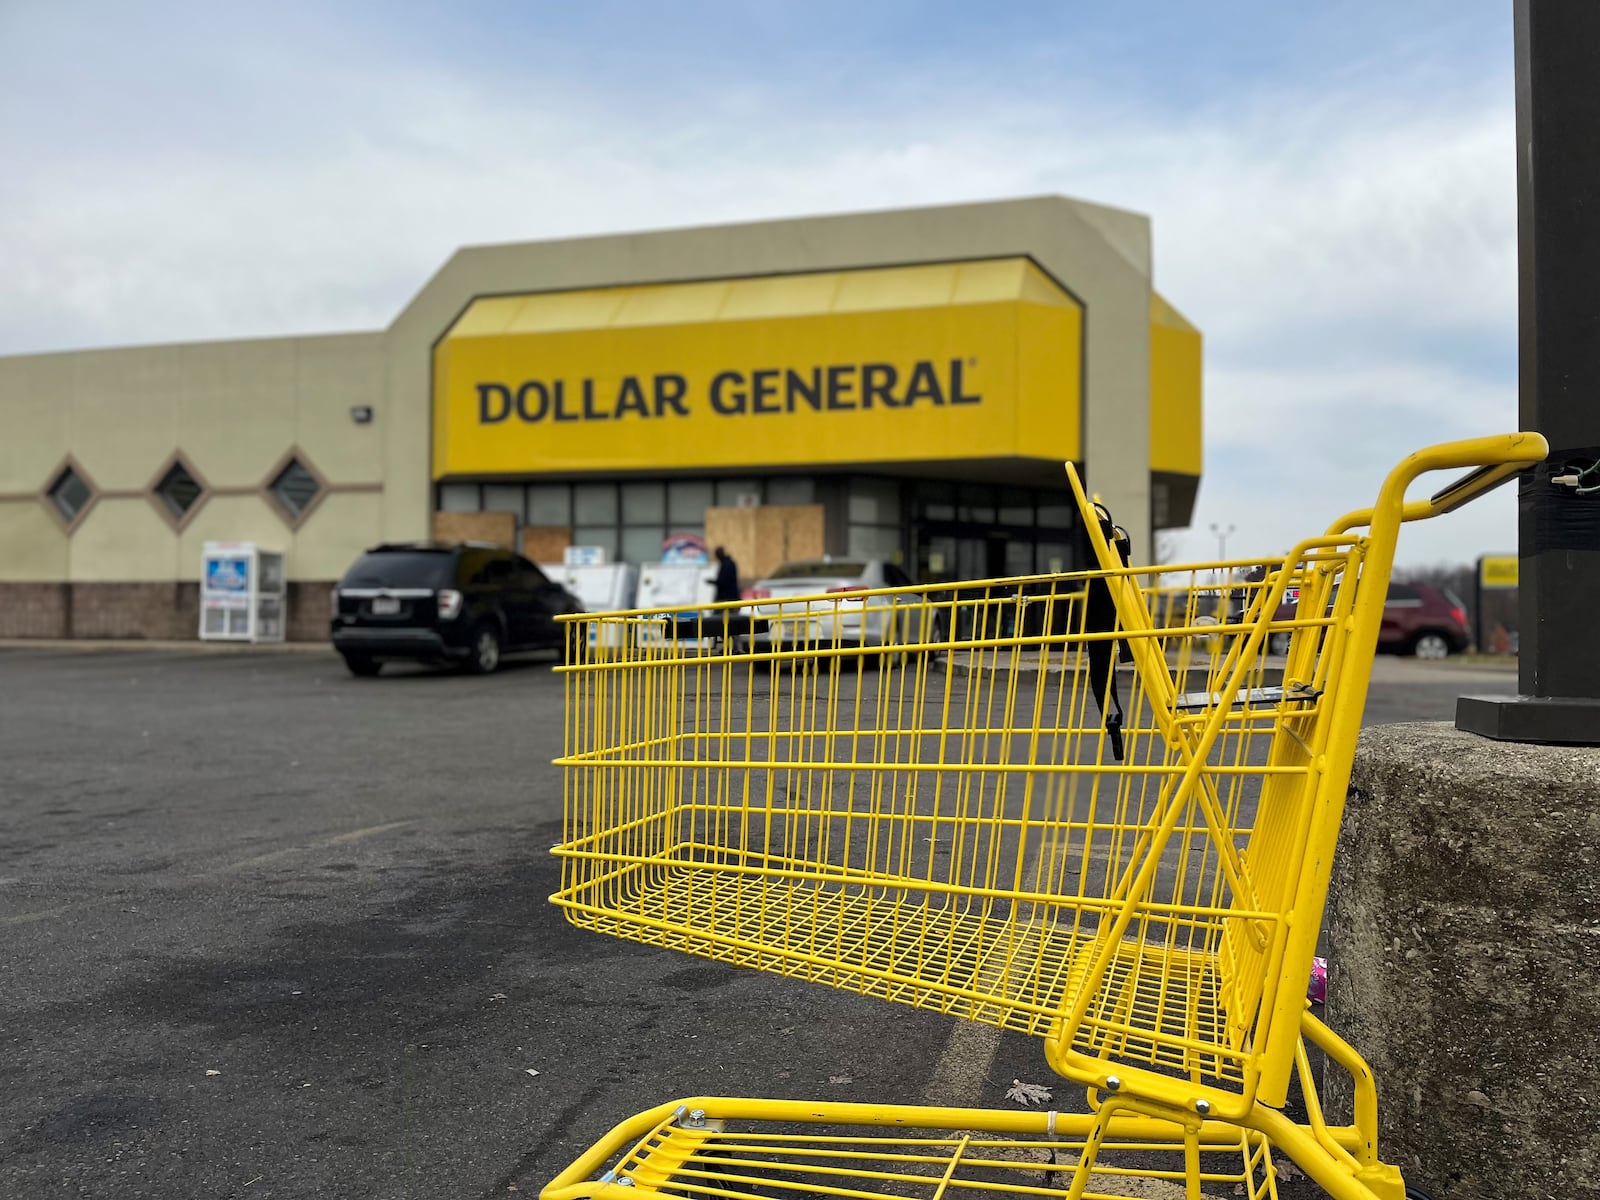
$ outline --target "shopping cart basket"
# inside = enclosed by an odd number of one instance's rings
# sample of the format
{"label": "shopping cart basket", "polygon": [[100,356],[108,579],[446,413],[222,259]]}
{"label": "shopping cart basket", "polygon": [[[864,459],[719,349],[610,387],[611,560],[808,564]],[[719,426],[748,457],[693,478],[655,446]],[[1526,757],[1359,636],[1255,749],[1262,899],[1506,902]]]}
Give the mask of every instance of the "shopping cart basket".
{"label": "shopping cart basket", "polygon": [[[1103,516],[1067,467],[1096,564],[1080,573],[798,598],[764,626],[739,620],[737,605],[711,607],[691,629],[638,613],[575,618],[567,631],[591,656],[567,670],[566,817],[561,890],[552,898],[577,926],[983,1022],[1040,1037],[1052,1069],[1086,1089],[1083,1113],[1031,1113],[706,1098],[668,1106],[623,1123],[546,1189],[547,1198],[617,1195],[626,1187],[669,1196],[1020,1194],[1086,1196],[1277,1194],[1274,1147],[1335,1198],[1401,1200],[1401,1175],[1377,1156],[1375,1083],[1360,1056],[1308,1013],[1305,994],[1400,524],[1449,511],[1544,457],[1539,435],[1517,434],[1441,445],[1410,456],[1389,475],[1373,508],[1349,514],[1278,561],[1161,569],[1124,566]],[[1325,1120],[1310,1069],[1308,1043],[1355,1077],[1353,1123]],[[1472,471],[1429,499],[1406,503],[1405,490],[1423,472],[1464,467]],[[1283,1112],[1295,1079],[1305,1099],[1303,1123]],[[1272,634],[1291,635],[1281,663],[1265,655]]]}

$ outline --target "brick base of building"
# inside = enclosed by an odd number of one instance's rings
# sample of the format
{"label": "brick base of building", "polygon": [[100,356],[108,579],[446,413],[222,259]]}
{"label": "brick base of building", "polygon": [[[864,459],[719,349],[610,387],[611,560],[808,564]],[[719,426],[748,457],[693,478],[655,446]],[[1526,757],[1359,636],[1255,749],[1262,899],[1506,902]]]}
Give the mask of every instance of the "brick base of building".
{"label": "brick base of building", "polygon": [[71,600],[71,585],[60,583],[10,583],[0,583],[0,638],[57,638],[69,636]]}
{"label": "brick base of building", "polygon": [[335,581],[321,582],[289,582],[287,599],[288,609],[287,640],[297,642],[328,641],[330,634],[330,623],[332,614],[331,593]]}
{"label": "brick base of building", "polygon": [[[193,581],[156,583],[34,583],[0,582],[0,638],[155,640],[198,640],[199,585]],[[328,638],[331,582],[290,582],[288,592],[288,641],[319,641]]]}

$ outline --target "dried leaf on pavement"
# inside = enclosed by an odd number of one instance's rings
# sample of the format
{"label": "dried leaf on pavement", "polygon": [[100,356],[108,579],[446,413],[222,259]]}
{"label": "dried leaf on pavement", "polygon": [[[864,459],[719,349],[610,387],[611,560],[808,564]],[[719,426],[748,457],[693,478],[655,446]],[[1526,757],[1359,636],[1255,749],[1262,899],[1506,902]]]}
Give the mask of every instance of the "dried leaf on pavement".
{"label": "dried leaf on pavement", "polygon": [[1012,1087],[1005,1092],[1005,1098],[1014,1100],[1023,1105],[1048,1103],[1052,1100],[1053,1092],[1049,1086],[1025,1083],[1019,1079],[1014,1079]]}
{"label": "dried leaf on pavement", "polygon": [[1274,1160],[1274,1168],[1278,1177],[1284,1180],[1289,1181],[1306,1177],[1304,1172],[1288,1159],[1279,1158]]}

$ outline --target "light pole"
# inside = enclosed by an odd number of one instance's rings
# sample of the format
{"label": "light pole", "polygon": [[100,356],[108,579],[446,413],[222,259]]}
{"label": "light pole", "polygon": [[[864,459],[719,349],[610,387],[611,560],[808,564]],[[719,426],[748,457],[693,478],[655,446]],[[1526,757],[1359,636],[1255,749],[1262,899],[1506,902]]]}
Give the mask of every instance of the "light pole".
{"label": "light pole", "polygon": [[1211,533],[1218,538],[1218,562],[1226,561],[1226,541],[1236,530],[1236,525],[1230,524],[1224,528],[1217,523],[1211,523],[1209,527]]}
{"label": "light pole", "polygon": [[[1214,522],[1209,525],[1210,532],[1218,539],[1218,564],[1226,561],[1226,541],[1236,530],[1236,525],[1230,523],[1226,527]],[[1227,569],[1219,565],[1216,572],[1217,580],[1219,584],[1225,581],[1228,577]]]}

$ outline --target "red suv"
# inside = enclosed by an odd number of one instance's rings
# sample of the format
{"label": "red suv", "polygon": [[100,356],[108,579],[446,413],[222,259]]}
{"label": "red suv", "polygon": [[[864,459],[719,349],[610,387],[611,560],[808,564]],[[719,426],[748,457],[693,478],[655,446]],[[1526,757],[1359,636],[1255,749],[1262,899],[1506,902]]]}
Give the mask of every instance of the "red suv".
{"label": "red suv", "polygon": [[[1466,649],[1471,641],[1465,606],[1453,593],[1424,583],[1392,583],[1388,589],[1378,642],[1379,651],[1415,655],[1422,658],[1439,659]],[[1280,655],[1287,651],[1291,634],[1286,631],[1272,634],[1269,650]],[[1274,616],[1278,620],[1294,619],[1298,596],[1285,601]]]}

